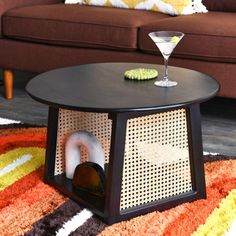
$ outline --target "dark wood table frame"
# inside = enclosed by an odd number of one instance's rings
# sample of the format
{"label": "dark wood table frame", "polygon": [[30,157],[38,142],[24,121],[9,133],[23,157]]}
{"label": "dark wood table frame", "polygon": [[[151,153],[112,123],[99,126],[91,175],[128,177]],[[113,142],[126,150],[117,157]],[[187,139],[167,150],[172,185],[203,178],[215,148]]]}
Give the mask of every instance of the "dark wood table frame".
{"label": "dark wood table frame", "polygon": [[[58,116],[60,107],[73,110],[92,112],[94,108],[82,107],[76,107],[72,104],[70,105],[57,103],[48,98],[42,98],[45,96],[37,93],[44,88],[38,88],[37,80],[42,83],[40,75],[27,85],[27,92],[35,99],[49,105],[48,130],[44,181],[55,187],[71,198],[92,210],[96,214],[104,220],[107,224],[111,224],[153,211],[157,210],[161,211],[177,205],[181,203],[191,201],[202,198],[206,198],[206,194],[204,170],[202,143],[201,124],[200,103],[209,99],[217,93],[219,89],[218,83],[206,75],[201,74],[210,84],[208,89],[209,93],[204,96],[200,94],[198,99],[184,103],[181,102],[166,106],[157,106],[150,109],[118,109],[114,110],[108,109],[95,109],[96,112],[105,112],[109,114],[109,117],[112,121],[112,128],[110,154],[108,169],[108,173],[106,186],[105,197],[96,197],[95,195],[83,194],[79,195],[73,190],[71,180],[66,179],[64,174],[54,176],[55,164],[55,154],[57,142]],[[123,164],[126,129],[127,120],[131,118],[154,114],[178,109],[183,107],[186,111],[189,148],[189,152],[191,175],[192,191],[138,206],[125,210],[120,211],[120,204]],[[144,66],[144,64],[110,64],[116,67],[138,67]],[[185,69],[175,69],[176,73],[181,72],[185,73]],[[87,70],[94,65],[87,65]],[[55,78],[60,74],[55,71]],[[109,67],[109,64],[100,64]],[[48,77],[53,76],[49,73]],[[81,67],[78,67],[78,73]],[[159,70],[162,71],[161,67]]]}

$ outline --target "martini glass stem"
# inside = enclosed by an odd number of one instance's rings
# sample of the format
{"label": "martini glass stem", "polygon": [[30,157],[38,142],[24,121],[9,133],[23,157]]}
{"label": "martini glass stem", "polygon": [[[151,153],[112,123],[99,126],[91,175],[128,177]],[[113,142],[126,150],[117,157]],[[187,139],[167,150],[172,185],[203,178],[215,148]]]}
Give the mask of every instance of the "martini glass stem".
{"label": "martini glass stem", "polygon": [[164,70],[164,81],[167,82],[168,80],[168,61],[169,57],[164,57],[164,65],[165,69]]}

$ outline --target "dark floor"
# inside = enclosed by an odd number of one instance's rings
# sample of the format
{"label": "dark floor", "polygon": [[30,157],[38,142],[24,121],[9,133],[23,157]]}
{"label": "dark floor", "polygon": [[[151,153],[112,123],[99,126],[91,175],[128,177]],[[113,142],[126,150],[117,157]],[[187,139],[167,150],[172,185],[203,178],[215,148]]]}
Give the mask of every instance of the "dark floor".
{"label": "dark floor", "polygon": [[47,106],[39,103],[35,101],[28,96],[25,91],[25,87],[27,83],[34,75],[34,74],[19,72],[20,71],[15,71],[14,76],[15,74],[14,87],[14,96],[13,100],[7,100],[2,97],[3,92],[3,88],[1,85],[0,90],[0,102],[1,106],[0,113],[0,117],[7,118],[16,119],[14,120],[19,120],[25,123],[36,124],[47,124]]}
{"label": "dark floor", "polygon": [[215,98],[208,102],[207,102],[201,106],[202,116],[202,123],[203,143],[204,151],[216,152],[228,155],[236,155],[236,100],[232,99]]}
{"label": "dark floor", "polygon": [[[236,100],[230,99],[215,98],[210,101],[205,103],[201,105],[202,115],[202,123],[203,143],[204,151],[221,153],[227,155],[236,155]],[[25,123],[45,125],[47,124],[47,107],[31,99],[26,93],[24,89],[27,83],[34,75],[34,74],[25,73],[16,71],[15,74],[14,99],[10,101],[5,100],[0,94],[0,117],[13,119],[21,121]],[[0,85],[0,93],[2,94],[3,87]]]}

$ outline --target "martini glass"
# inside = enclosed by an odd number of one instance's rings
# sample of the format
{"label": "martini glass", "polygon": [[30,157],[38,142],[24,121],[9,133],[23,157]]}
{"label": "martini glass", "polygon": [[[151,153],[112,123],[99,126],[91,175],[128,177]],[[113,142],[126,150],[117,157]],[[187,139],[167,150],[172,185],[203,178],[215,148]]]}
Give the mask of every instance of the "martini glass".
{"label": "martini glass", "polygon": [[157,86],[164,87],[170,87],[178,85],[176,81],[172,81],[168,79],[168,60],[172,52],[177,45],[183,37],[185,33],[173,31],[156,31],[158,32],[153,32],[149,33],[149,36],[153,41],[159,49],[164,58],[164,64],[165,68],[164,73],[164,77],[162,80],[158,80],[153,83]]}

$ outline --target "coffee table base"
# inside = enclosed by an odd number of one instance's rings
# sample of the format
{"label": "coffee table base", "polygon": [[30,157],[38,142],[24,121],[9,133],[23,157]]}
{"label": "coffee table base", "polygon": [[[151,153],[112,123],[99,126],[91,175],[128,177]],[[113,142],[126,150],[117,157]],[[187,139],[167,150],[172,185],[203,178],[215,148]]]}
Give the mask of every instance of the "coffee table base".
{"label": "coffee table base", "polygon": [[[199,104],[194,104],[189,107],[182,107],[172,110],[118,113],[93,113],[68,110],[49,107],[49,113],[47,147],[45,170],[45,181],[79,203],[90,209],[107,223],[111,224],[153,211],[157,210],[161,211],[182,203],[206,197],[204,171],[202,155],[201,122]],[[102,144],[105,154],[106,170],[106,189],[104,198],[83,192],[76,192],[72,187],[71,181],[65,177],[65,168],[64,147],[66,136],[76,130],[86,130],[94,134]],[[82,150],[82,162],[88,160],[86,151]]]}

